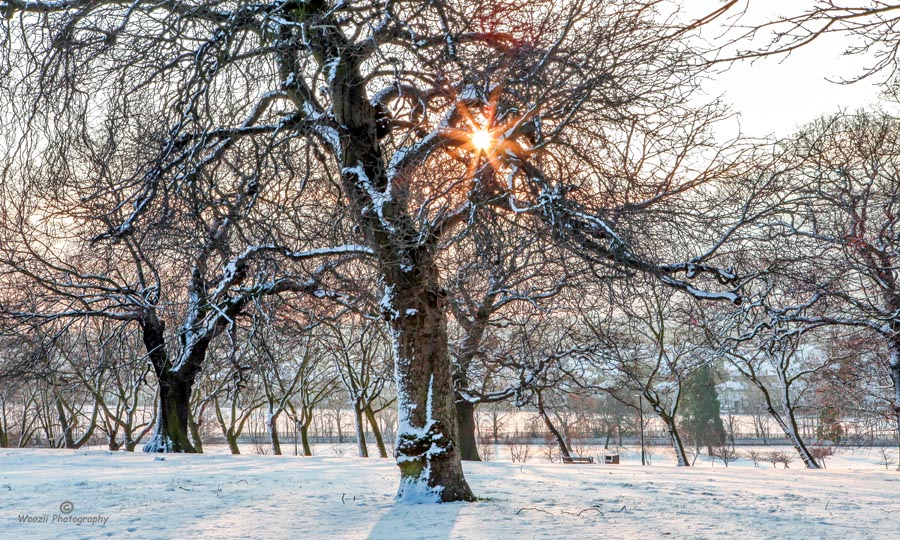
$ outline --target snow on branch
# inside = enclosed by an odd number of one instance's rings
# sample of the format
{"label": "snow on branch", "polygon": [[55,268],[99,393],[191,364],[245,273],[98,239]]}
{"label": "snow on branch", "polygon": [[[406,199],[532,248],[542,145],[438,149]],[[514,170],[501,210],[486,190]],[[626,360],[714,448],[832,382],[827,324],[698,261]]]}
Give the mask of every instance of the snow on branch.
{"label": "snow on branch", "polygon": [[256,256],[266,253],[278,254],[288,259],[297,261],[333,255],[373,255],[372,249],[366,246],[351,244],[339,246],[312,249],[303,251],[295,251],[273,244],[249,246],[225,265],[222,277],[216,290],[210,296],[214,299],[219,297],[236,282],[250,260]]}

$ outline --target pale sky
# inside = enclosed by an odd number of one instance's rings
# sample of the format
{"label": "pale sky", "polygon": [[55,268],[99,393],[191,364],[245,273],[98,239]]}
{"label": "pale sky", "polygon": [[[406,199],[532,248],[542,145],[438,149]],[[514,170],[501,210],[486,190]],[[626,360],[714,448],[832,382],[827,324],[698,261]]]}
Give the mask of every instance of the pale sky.
{"label": "pale sky", "polygon": [[[763,136],[772,133],[778,136],[788,136],[798,127],[822,115],[836,112],[842,108],[852,111],[859,108],[880,103],[878,77],[847,85],[829,81],[853,78],[863,72],[867,62],[862,57],[842,55],[849,41],[835,35],[822,37],[788,56],[760,58],[753,62],[745,61],[734,65],[727,72],[717,75],[703,86],[709,97],[721,96],[739,116],[740,127],[744,135]],[[797,1],[751,0],[751,6],[743,20],[747,24],[762,20],[773,20],[780,14],[796,13],[813,3],[809,0]],[[688,13],[710,12],[723,4],[718,0],[704,0],[690,3]],[[704,38],[713,41],[721,34],[721,27],[704,30]],[[735,7],[746,7],[746,1]]]}

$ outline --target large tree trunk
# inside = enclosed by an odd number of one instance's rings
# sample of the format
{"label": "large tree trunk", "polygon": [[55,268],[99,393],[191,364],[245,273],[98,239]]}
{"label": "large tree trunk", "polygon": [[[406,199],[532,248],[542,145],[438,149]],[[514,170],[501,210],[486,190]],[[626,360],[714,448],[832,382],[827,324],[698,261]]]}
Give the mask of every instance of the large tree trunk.
{"label": "large tree trunk", "polygon": [[171,368],[165,344],[165,323],[157,317],[155,312],[147,310],[141,321],[142,338],[151,364],[156,374],[158,383],[156,422],[151,437],[143,448],[144,452],[173,453],[195,453],[196,449],[191,443],[188,435],[189,427],[191,394],[195,374],[182,370],[176,371]]}
{"label": "large tree trunk", "polygon": [[372,409],[371,405],[368,405],[365,410],[366,417],[371,428],[376,444],[379,453],[379,457],[383,458],[387,458],[388,456],[386,448],[382,434],[377,422],[374,411]]}
{"label": "large tree trunk", "polygon": [[431,276],[411,276],[402,284],[390,280],[384,303],[396,353],[395,361],[399,412],[396,457],[402,475],[397,499],[409,502],[434,502],[473,501],[474,497],[463,475],[458,444],[458,430],[444,307],[433,264],[418,265],[419,272],[430,272]]}
{"label": "large tree trunk", "polygon": [[169,370],[163,370],[158,374],[159,390],[157,418],[153,433],[143,448],[144,452],[175,453],[197,453],[189,438],[190,404],[193,382],[192,378],[186,377],[182,373]]}
{"label": "large tree trunk", "polygon": [[311,45],[321,57],[320,65],[328,64],[331,75],[328,87],[335,119],[340,126],[341,142],[331,148],[337,152],[344,190],[350,200],[358,224],[379,262],[386,294],[381,304],[394,346],[398,405],[398,434],[395,454],[401,475],[398,500],[409,502],[434,502],[471,501],[475,499],[464,477],[458,447],[458,426],[455,411],[445,312],[445,292],[440,288],[438,270],[433,255],[441,234],[440,228],[424,230],[409,211],[407,193],[400,187],[399,180],[389,178],[378,132],[378,113],[369,101],[357,59],[346,47],[346,38],[335,28],[320,24],[310,38]]}
{"label": "large tree trunk", "polygon": [[461,459],[469,461],[481,461],[477,448],[475,410],[475,404],[459,397],[455,402],[457,418],[459,423],[459,442]]}

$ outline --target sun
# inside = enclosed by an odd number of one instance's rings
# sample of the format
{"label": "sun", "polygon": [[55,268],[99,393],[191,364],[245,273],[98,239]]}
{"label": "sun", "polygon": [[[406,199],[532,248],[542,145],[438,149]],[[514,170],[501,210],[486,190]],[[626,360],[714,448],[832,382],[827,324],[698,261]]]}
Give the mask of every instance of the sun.
{"label": "sun", "polygon": [[471,136],[471,144],[475,150],[485,152],[489,150],[495,143],[493,136],[489,131],[482,129],[476,129]]}

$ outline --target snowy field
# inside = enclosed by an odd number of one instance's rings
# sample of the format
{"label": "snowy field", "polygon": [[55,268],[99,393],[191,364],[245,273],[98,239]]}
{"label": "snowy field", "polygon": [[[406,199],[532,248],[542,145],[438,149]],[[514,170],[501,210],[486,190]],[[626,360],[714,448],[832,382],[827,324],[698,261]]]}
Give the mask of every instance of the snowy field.
{"label": "snowy field", "polygon": [[[833,538],[848,539],[897,538],[900,521],[900,472],[878,470],[871,464],[853,467],[863,461],[836,457],[828,470],[706,466],[686,470],[670,466],[515,464],[507,462],[466,463],[466,474],[481,502],[415,506],[395,505],[392,498],[398,480],[392,460],[346,458],[207,455],[156,455],[62,450],[1,450],[0,455],[0,539],[79,539],[84,538],[185,539],[421,539],[670,538]],[[47,522],[21,522],[24,515],[40,520],[46,515]]]}

